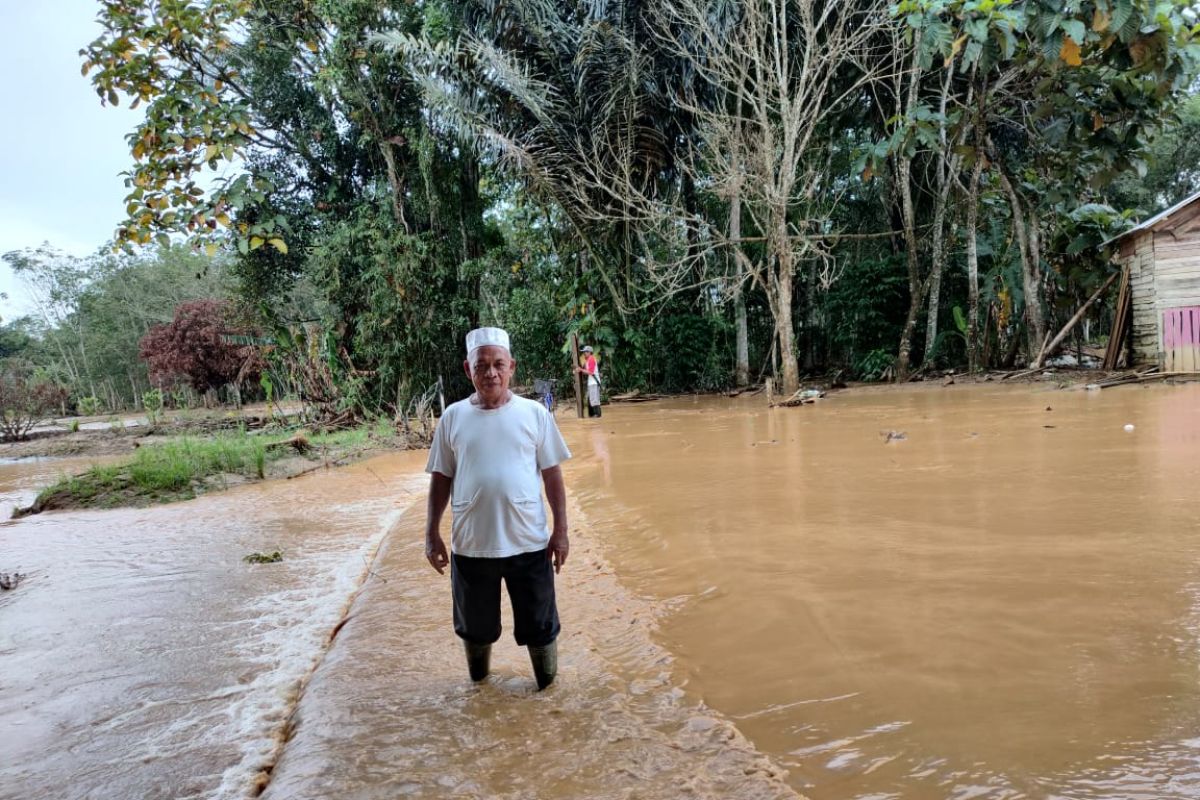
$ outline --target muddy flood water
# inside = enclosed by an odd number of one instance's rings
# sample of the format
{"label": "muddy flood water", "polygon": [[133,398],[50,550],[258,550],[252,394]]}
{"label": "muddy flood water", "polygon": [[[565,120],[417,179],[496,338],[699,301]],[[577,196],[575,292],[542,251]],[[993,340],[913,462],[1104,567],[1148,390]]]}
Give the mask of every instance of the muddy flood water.
{"label": "muddy flood water", "polygon": [[[0,597],[0,798],[217,797],[318,798],[466,797],[533,798],[1195,798],[1200,788],[1200,386],[1124,387],[1097,392],[988,385],[867,389],[833,394],[813,406],[768,410],[759,398],[686,398],[606,408],[600,421],[558,417],[575,457],[566,468],[574,551],[558,583],[563,622],[558,683],[536,695],[526,655],[511,640],[508,616],[487,683],[471,686],[451,627],[448,581],[423,562],[424,453],[403,454],[157,509],[43,515],[0,526],[0,570],[29,572],[27,583]],[[35,490],[47,464],[0,464],[0,502]],[[281,564],[247,565],[242,555],[279,548]]]}

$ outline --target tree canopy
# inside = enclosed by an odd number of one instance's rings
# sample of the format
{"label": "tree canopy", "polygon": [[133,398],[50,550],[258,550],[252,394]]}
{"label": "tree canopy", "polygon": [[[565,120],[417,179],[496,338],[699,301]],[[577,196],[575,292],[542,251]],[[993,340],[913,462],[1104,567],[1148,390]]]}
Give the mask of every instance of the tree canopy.
{"label": "tree canopy", "polygon": [[[1036,360],[1050,330],[1109,275],[1106,254],[1095,246],[1123,226],[1197,186],[1194,88],[1200,66],[1200,18],[1184,0],[911,0],[830,5],[814,0],[682,0],[672,3],[506,0],[410,3],[397,0],[104,0],[100,35],[82,51],[83,67],[104,104],[138,103],[147,113],[131,136],[126,217],[116,231],[116,244],[176,251],[180,240],[223,267],[240,310],[262,330],[319,330],[320,357],[356,404],[393,409],[442,377],[453,395],[467,390],[459,365],[465,330],[484,322],[510,326],[532,377],[569,378],[563,343],[575,331],[604,353],[610,389],[710,390],[773,373],[791,390],[805,372],[839,369],[870,379],[953,363],[978,368]],[[65,299],[49,299],[49,327],[69,330],[82,317],[52,312],[83,285],[67,270],[52,280]],[[71,381],[85,381],[77,358],[60,342],[60,363]]]}

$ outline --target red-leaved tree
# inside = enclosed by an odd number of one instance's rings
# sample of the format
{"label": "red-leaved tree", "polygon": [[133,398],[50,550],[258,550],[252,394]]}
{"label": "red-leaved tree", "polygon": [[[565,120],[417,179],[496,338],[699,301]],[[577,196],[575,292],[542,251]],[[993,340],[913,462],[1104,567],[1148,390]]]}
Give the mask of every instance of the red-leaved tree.
{"label": "red-leaved tree", "polygon": [[230,344],[222,335],[230,332],[230,306],[224,301],[207,299],[183,303],[177,307],[172,323],[153,326],[140,342],[140,355],[147,362],[152,383],[160,386],[181,378],[189,382],[193,389],[202,393],[242,379],[256,377],[261,368],[261,360],[255,347]]}

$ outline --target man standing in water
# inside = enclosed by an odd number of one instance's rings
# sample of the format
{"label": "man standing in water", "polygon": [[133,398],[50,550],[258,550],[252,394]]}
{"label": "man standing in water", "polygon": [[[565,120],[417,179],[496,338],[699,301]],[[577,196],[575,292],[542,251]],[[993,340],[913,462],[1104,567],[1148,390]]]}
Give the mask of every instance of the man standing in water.
{"label": "man standing in water", "polygon": [[[470,677],[481,682],[489,672],[491,646],[501,635],[500,585],[503,578],[512,605],[516,643],[528,647],[539,690],[551,685],[557,670],[556,639],[561,629],[556,607],[554,579],[569,555],[565,491],[560,466],[571,455],[550,413],[538,402],[515,396],[508,387],[516,366],[505,330],[487,327],[471,331],[466,338],[467,359],[463,365],[476,390],[471,397],[447,407],[437,426],[426,469],[431,475],[426,528],[426,558],[440,574],[450,565],[455,633],[464,641]],[[452,502],[451,555],[439,533],[440,521],[448,502]],[[553,513],[553,532],[549,532],[540,489],[543,484]]]}

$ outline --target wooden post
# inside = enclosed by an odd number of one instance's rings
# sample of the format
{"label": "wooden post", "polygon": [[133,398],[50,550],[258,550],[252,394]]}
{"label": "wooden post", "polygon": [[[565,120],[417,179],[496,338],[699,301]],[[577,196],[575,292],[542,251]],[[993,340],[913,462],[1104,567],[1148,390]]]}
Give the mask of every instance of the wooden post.
{"label": "wooden post", "polygon": [[1120,287],[1114,311],[1114,319],[1102,367],[1106,370],[1114,370],[1121,358],[1124,341],[1132,337],[1127,337],[1130,319],[1131,302],[1129,265],[1125,264],[1122,269]]}
{"label": "wooden post", "polygon": [[1105,292],[1118,276],[1120,273],[1113,272],[1108,278],[1078,310],[1059,333],[1048,344],[1044,341],[1041,349],[1032,365],[1034,369],[1040,369],[1043,365],[1046,358],[1051,355],[1061,342],[1065,338],[1084,315],[1088,308]]}
{"label": "wooden post", "polygon": [[579,342],[577,333],[572,333],[571,338],[572,368],[573,381],[575,389],[575,393],[577,417],[581,419],[584,418],[584,407],[585,403],[583,377],[577,370],[579,365]]}

